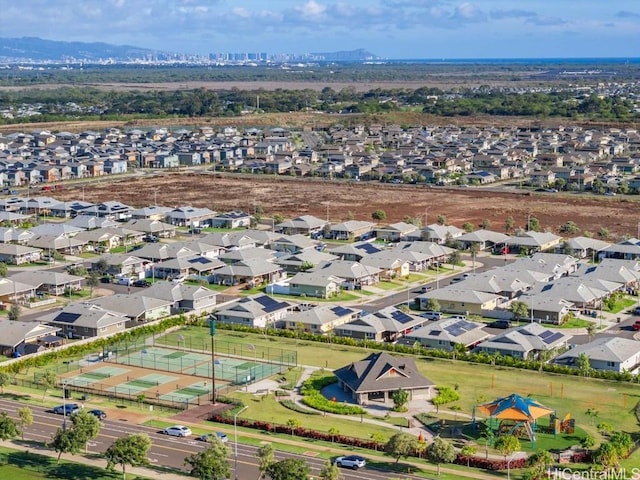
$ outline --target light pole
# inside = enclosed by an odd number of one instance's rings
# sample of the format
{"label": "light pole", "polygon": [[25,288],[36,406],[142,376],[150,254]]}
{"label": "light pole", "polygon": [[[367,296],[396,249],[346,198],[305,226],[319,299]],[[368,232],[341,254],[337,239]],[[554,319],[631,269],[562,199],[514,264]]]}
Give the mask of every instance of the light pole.
{"label": "light pole", "polygon": [[234,436],[235,440],[234,451],[234,470],[235,480],[238,480],[238,448],[237,425],[237,416],[249,407],[244,405],[234,416]]}
{"label": "light pole", "polygon": [[63,421],[62,430],[66,432],[66,417],[67,419],[66,410],[66,381],[63,381],[62,386],[63,406]]}

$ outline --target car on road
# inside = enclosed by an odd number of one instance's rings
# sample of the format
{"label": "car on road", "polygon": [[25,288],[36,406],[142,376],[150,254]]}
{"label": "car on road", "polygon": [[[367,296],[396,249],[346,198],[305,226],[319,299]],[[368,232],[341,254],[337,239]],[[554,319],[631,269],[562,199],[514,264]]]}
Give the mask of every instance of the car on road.
{"label": "car on road", "polygon": [[149,287],[151,284],[152,283],[145,279],[137,279],[139,280],[135,280],[132,285],[136,287]]}
{"label": "car on road", "polygon": [[57,414],[62,415],[66,413],[66,415],[70,415],[77,412],[80,408],[80,406],[76,403],[66,403],[68,404],[59,405],[55,407],[52,409],[53,413]]}
{"label": "car on road", "polygon": [[150,243],[157,243],[159,242],[159,238],[157,236],[153,235],[146,235],[143,237],[143,241]]}
{"label": "car on road", "polygon": [[511,328],[512,324],[509,320],[497,320],[488,324],[488,327],[493,328],[502,329],[506,329]]}
{"label": "car on road", "polygon": [[640,320],[639,320],[632,324],[630,328],[634,331],[640,331]]}
{"label": "car on road", "polygon": [[335,458],[335,464],[339,467],[350,468],[355,470],[359,468],[362,468],[366,466],[366,461],[363,457],[355,455],[351,455],[349,456],[343,456]]}
{"label": "car on road", "polygon": [[112,283],[112,277],[108,276],[104,276],[100,278],[100,282],[103,283]]}
{"label": "car on road", "polygon": [[221,432],[217,432],[213,433],[210,433],[204,434],[198,437],[197,440],[205,442],[208,442],[214,440],[212,439],[216,437],[223,443],[227,443],[228,441],[228,437],[225,433]]}
{"label": "car on road", "polygon": [[168,427],[163,430],[162,433],[170,436],[185,437],[192,435],[191,429],[185,426],[181,425],[173,425],[175,426]]}
{"label": "car on road", "polygon": [[89,414],[93,415],[100,420],[104,420],[107,418],[107,414],[103,410],[97,409],[93,409],[88,411]]}
{"label": "car on road", "polygon": [[419,293],[426,293],[432,290],[433,288],[433,286],[431,285],[424,285],[419,289]]}

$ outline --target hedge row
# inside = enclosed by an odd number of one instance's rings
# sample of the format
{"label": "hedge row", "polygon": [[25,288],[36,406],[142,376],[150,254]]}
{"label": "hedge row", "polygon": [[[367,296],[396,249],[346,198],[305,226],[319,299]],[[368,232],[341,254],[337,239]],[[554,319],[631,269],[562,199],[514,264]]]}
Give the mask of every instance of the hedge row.
{"label": "hedge row", "polygon": [[303,395],[302,402],[309,407],[329,413],[344,415],[360,415],[366,413],[361,407],[353,405],[338,402],[328,399],[321,394],[321,389],[336,382],[337,378],[332,375],[320,377],[312,377],[306,380],[302,385],[299,392]]}

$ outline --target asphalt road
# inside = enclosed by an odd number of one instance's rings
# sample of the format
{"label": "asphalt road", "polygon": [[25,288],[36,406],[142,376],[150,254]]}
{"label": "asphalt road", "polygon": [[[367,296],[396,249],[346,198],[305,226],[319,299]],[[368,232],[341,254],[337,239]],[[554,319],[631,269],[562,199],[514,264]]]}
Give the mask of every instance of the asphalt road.
{"label": "asphalt road", "polygon": [[[93,453],[105,451],[116,438],[133,433],[147,433],[153,442],[148,458],[152,464],[167,467],[186,472],[187,468],[184,464],[185,457],[206,448],[206,444],[191,437],[183,438],[171,437],[161,434],[159,429],[138,425],[115,419],[107,419],[103,423],[99,436],[88,443],[88,451]],[[25,429],[24,439],[43,443],[51,440],[57,429],[62,426],[63,418],[42,407],[30,405],[33,415],[34,423]],[[258,479],[258,447],[237,443],[237,463],[238,469],[236,479]],[[389,472],[364,468],[356,471],[343,469],[342,473],[345,480],[385,480],[389,478]],[[305,460],[312,470],[312,475],[318,475],[324,463],[323,459],[308,456],[277,452],[276,460],[287,458],[300,458]],[[5,411],[13,418],[18,419],[17,410],[25,405],[17,401],[0,399],[0,411]],[[234,471],[236,447],[231,434],[228,445],[230,452],[229,460]],[[404,474],[402,478],[413,479],[425,478]],[[350,453],[345,451],[345,456]]]}

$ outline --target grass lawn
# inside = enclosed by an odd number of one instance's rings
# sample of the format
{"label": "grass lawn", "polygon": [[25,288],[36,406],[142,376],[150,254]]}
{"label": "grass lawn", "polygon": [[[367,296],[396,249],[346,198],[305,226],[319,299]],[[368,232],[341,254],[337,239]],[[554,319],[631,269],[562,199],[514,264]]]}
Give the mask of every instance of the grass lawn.
{"label": "grass lawn", "polygon": [[623,298],[615,302],[612,309],[606,309],[608,312],[616,314],[636,304],[638,299],[627,298]]}
{"label": "grass lawn", "polygon": [[188,285],[199,286],[203,286],[203,287],[213,291],[222,291],[226,290],[230,287],[226,285],[210,284],[206,282],[201,282],[190,280],[188,280],[184,283]]}
{"label": "grass lawn", "polygon": [[[122,478],[121,469],[111,473],[101,468],[63,460],[58,464],[54,458],[33,453],[0,447],[0,478],[16,480],[57,479],[82,479],[105,480],[117,480]],[[128,474],[129,479],[134,477]]]}
{"label": "grass lawn", "polygon": [[399,284],[394,282],[388,281],[381,281],[376,284],[375,283],[375,287],[380,289],[383,290],[393,290],[401,288],[402,285]]}
{"label": "grass lawn", "polygon": [[554,325],[554,328],[586,328],[590,325],[594,323],[588,320],[583,319],[574,317],[560,325]]}

